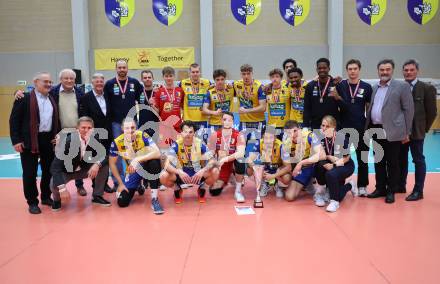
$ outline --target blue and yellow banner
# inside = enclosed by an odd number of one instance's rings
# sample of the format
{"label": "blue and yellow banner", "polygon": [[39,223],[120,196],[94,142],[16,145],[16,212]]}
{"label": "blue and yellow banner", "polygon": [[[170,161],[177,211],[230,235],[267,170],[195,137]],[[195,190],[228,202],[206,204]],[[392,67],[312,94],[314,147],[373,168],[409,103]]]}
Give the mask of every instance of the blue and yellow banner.
{"label": "blue and yellow banner", "polygon": [[155,16],[159,21],[161,23],[167,26],[174,24],[180,17],[182,13],[183,9],[183,0],[153,0],[152,3],[153,12]]}
{"label": "blue and yellow banner", "polygon": [[122,27],[126,25],[130,22],[133,17],[135,13],[135,0],[105,0],[105,10],[107,18],[109,19],[111,23],[118,27]]}
{"label": "blue and yellow banner", "polygon": [[380,21],[381,21],[384,16],[386,12],[387,6],[387,0],[356,0],[357,12],[361,20],[367,24],[371,26],[375,25],[376,24]]}
{"label": "blue and yellow banner", "polygon": [[310,11],[310,0],[279,0],[279,7],[280,13],[284,20],[289,24],[293,26],[297,26],[304,22],[308,16]]}
{"label": "blue and yellow banner", "polygon": [[250,24],[256,20],[260,14],[261,12],[261,0],[231,0],[231,10],[234,17],[237,21],[244,25],[246,25]]}
{"label": "blue and yellow banner", "polygon": [[435,15],[437,12],[439,5],[439,0],[408,0],[407,7],[409,15],[410,16],[412,20],[421,25],[423,25],[427,23],[431,20],[432,20]]}
{"label": "blue and yellow banner", "polygon": [[95,70],[114,70],[116,62],[121,59],[127,61],[130,69],[139,70],[149,68],[162,68],[166,66],[170,66],[174,68],[187,68],[195,61],[194,56],[194,47],[183,47],[179,48],[139,48],[117,49],[97,49],[94,51],[95,63]]}

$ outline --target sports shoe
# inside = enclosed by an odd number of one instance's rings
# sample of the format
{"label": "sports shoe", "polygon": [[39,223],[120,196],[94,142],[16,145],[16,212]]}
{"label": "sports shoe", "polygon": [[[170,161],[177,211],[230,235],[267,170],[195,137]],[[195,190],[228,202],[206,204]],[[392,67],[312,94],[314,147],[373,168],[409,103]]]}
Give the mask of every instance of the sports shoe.
{"label": "sports shoe", "polygon": [[315,193],[313,197],[315,202],[315,205],[319,207],[321,207],[325,206],[326,203],[324,198],[324,194],[316,193]]}
{"label": "sports shoe", "polygon": [[325,191],[323,195],[324,201],[327,202],[325,203],[330,202],[330,195],[328,187],[327,188],[326,186]]}
{"label": "sports shoe", "polygon": [[260,190],[259,188],[260,196],[262,197],[266,197],[270,189],[270,187],[268,183],[267,182],[263,182],[261,185]]}
{"label": "sports shoe", "polygon": [[235,191],[235,195],[234,193],[235,198],[238,203],[243,203],[245,202],[245,198],[243,194],[242,195],[241,191]]}
{"label": "sports shoe", "polygon": [[50,197],[47,199],[41,200],[42,205],[51,206],[52,206],[53,202],[53,201]]}
{"label": "sports shoe", "polygon": [[139,195],[141,196],[144,195],[145,191],[145,186],[142,184],[140,184],[137,190]]}
{"label": "sports shoe", "polygon": [[339,202],[334,200],[330,200],[330,202],[326,209],[327,212],[332,212],[332,213],[337,211],[339,207]]}
{"label": "sports shoe", "polygon": [[174,200],[176,204],[181,204],[183,202],[182,195],[183,192],[182,189],[177,189],[179,190],[174,190]]}
{"label": "sports shoe", "polygon": [[112,206],[110,205],[112,204],[101,196],[93,196],[92,203],[95,204],[100,205],[106,207]]}
{"label": "sports shoe", "polygon": [[158,200],[158,198],[152,198],[151,203],[151,207],[153,211],[153,213],[159,215],[164,213],[164,211],[160,204]]}
{"label": "sports shoe", "polygon": [[81,196],[86,196],[87,194],[87,192],[83,186],[79,186],[78,188],[77,186],[77,193]]}
{"label": "sports shoe", "polygon": [[56,212],[60,210],[61,210],[61,200],[57,201],[53,201],[51,210],[54,212]]}
{"label": "sports shoe", "polygon": [[359,196],[358,195],[358,190],[356,186],[355,185],[354,181],[351,180],[349,183],[351,187],[350,190],[353,197]]}
{"label": "sports shoe", "polygon": [[277,184],[275,187],[276,197],[279,198],[283,198],[284,196],[284,192],[285,188],[280,186]]}
{"label": "sports shoe", "polygon": [[116,192],[116,187],[111,188],[108,184],[105,184],[104,191],[104,192],[108,193],[112,193]]}
{"label": "sports shoe", "polygon": [[200,186],[197,191],[198,195],[198,202],[200,203],[204,203],[206,202],[206,198],[205,196],[206,190],[204,188],[200,188]]}
{"label": "sports shoe", "polygon": [[358,196],[361,197],[366,197],[368,194],[367,188],[365,187],[359,187],[358,190]]}

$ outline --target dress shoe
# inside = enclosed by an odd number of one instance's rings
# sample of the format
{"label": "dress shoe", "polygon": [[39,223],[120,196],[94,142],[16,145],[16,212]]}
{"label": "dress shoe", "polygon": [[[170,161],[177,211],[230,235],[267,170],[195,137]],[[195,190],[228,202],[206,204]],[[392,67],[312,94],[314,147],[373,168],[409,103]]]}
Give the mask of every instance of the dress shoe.
{"label": "dress shoe", "polygon": [[385,193],[381,191],[376,189],[376,190],[366,196],[369,198],[374,198],[385,197],[386,195]]}
{"label": "dress shoe", "polygon": [[409,195],[407,196],[405,200],[408,201],[416,201],[422,199],[423,199],[423,192],[415,191],[414,191]]}
{"label": "dress shoe", "polygon": [[42,200],[41,201],[42,205],[51,206],[52,206],[53,202],[54,201],[50,198]]}
{"label": "dress shoe", "polygon": [[385,199],[385,203],[386,203],[390,204],[395,202],[395,200],[394,193],[387,193]]}
{"label": "dress shoe", "polygon": [[29,205],[29,209],[28,209],[30,214],[40,214],[42,213],[40,207],[39,209],[38,205]]}
{"label": "dress shoe", "polygon": [[87,191],[83,188],[85,187],[79,186],[81,187],[77,187],[77,191],[80,196],[85,196],[87,195]]}

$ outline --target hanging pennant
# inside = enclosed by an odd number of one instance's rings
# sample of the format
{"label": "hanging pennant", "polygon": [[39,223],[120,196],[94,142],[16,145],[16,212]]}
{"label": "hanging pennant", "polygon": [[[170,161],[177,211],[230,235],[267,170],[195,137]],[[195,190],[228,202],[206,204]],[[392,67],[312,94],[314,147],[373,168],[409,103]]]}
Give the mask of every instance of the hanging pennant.
{"label": "hanging pennant", "polygon": [[238,21],[244,25],[246,25],[250,24],[256,20],[260,14],[261,10],[261,0],[231,0],[231,7],[232,13],[237,21]]}
{"label": "hanging pennant", "polygon": [[279,7],[280,13],[284,20],[289,24],[293,26],[297,26],[304,22],[309,15],[310,7],[310,0],[279,0]]}
{"label": "hanging pennant", "polygon": [[356,0],[357,10],[357,12],[362,21],[369,25],[373,26],[374,25],[381,21],[385,14],[387,6],[387,0]]}
{"label": "hanging pennant", "polygon": [[133,17],[135,13],[135,0],[105,0],[105,10],[107,18],[109,19],[111,23],[118,27],[122,27],[126,25],[130,22]]}
{"label": "hanging pennant", "polygon": [[153,0],[152,2],[154,15],[159,21],[161,23],[167,26],[174,24],[180,17],[182,13],[183,7],[183,0]]}
{"label": "hanging pennant", "polygon": [[421,25],[423,25],[427,23],[431,20],[432,20],[438,10],[439,2],[438,0],[408,0],[407,6],[408,12],[412,20]]}

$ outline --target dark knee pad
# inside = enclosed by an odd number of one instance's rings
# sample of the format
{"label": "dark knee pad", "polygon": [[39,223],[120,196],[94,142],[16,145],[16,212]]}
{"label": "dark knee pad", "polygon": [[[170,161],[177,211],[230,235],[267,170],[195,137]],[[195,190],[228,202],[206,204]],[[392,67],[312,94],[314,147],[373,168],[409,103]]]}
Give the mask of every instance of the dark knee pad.
{"label": "dark knee pad", "polygon": [[118,206],[124,208],[124,207],[128,207],[134,195],[134,191],[126,192],[128,191],[123,190],[120,194],[117,200]]}
{"label": "dark knee pad", "polygon": [[245,174],[245,164],[243,163],[241,163],[236,160],[234,162],[234,170],[236,174],[243,175]]}
{"label": "dark knee pad", "polygon": [[211,196],[219,196],[222,192],[223,188],[216,188],[214,189],[210,189],[209,191]]}

